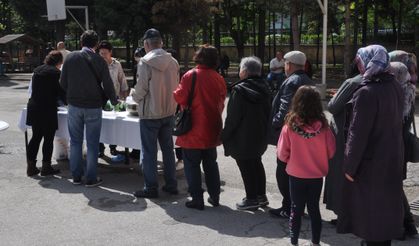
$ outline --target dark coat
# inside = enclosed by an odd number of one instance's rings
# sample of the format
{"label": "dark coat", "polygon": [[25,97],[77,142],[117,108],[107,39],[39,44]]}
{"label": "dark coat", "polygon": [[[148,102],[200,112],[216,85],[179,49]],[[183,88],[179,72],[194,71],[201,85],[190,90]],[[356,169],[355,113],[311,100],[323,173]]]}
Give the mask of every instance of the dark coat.
{"label": "dark coat", "polygon": [[[99,55],[93,52],[89,51],[85,47],[80,51],[74,51],[68,54],[62,67],[62,72],[60,80],[60,85],[66,92],[66,97],[69,105],[75,106],[81,108],[102,108],[104,95],[115,105],[118,102],[113,83],[109,71],[108,65],[104,59]],[[92,68],[88,65],[87,58],[91,61]]]}
{"label": "dark coat", "polygon": [[247,159],[261,157],[267,148],[266,138],[269,125],[269,119],[271,108],[271,101],[268,87],[265,81],[259,77],[253,77],[240,81],[233,85],[227,108],[227,116],[225,122],[225,126],[222,132],[222,140],[226,156],[230,155],[235,159]]}
{"label": "dark coat", "polygon": [[344,129],[347,111],[345,105],[351,100],[354,93],[359,87],[362,81],[362,76],[359,75],[352,78],[345,80],[337,92],[333,97],[328,104],[328,110],[333,116],[331,126],[336,139],[336,151],[334,157],[329,162],[329,171],[326,177],[324,193],[324,203],[326,203],[326,208],[333,211],[338,215],[338,208],[341,200],[343,181],[344,181],[343,164],[345,144],[345,138]]}
{"label": "dark coat", "polygon": [[381,73],[378,80],[363,82],[361,88],[356,91],[350,103],[353,105],[351,113],[344,159],[344,172],[354,178],[354,183],[345,179],[343,186],[342,210],[338,216],[338,233],[352,233],[368,241],[384,241],[394,239],[401,236],[403,232],[403,186],[402,182],[403,172],[403,151],[402,128],[403,100],[403,91],[392,75],[387,73]]}
{"label": "dark coat", "polygon": [[271,126],[269,129],[268,139],[268,143],[276,146],[284,123],[285,117],[289,110],[293,97],[300,86],[306,85],[310,85],[314,86],[314,82],[306,75],[304,71],[298,70],[289,76],[282,84],[279,90],[272,103],[272,108],[270,120]]}
{"label": "dark coat", "polygon": [[44,64],[36,68],[32,77],[32,93],[27,105],[27,119],[26,121],[27,125],[35,125],[47,127],[50,129],[58,129],[57,108],[57,101],[60,100],[65,101],[65,94],[59,84],[60,70],[53,66]]}

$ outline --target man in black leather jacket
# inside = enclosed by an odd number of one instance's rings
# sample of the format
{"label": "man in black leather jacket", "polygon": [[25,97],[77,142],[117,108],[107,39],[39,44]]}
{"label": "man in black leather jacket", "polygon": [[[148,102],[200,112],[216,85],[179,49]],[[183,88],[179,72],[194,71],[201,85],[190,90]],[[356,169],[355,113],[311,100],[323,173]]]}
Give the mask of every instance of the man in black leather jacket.
{"label": "man in black leather jacket", "polygon": [[[285,63],[285,72],[287,79],[282,84],[272,103],[271,122],[272,123],[269,136],[268,143],[276,146],[283,126],[285,117],[288,112],[294,95],[300,86],[307,85],[314,85],[314,82],[308,77],[304,71],[304,67],[306,60],[305,54],[299,51],[291,51],[284,55]],[[283,196],[282,207],[277,209],[272,209],[269,211],[272,215],[283,218],[289,218],[291,203],[289,191],[289,177],[285,170],[287,164],[277,159],[277,163],[276,178],[281,195]]]}

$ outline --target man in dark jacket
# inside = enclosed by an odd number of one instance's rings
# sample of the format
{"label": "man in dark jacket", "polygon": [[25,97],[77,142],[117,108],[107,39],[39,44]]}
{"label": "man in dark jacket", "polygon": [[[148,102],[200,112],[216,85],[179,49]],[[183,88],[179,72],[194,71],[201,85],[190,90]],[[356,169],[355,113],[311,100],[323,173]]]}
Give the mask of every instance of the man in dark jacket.
{"label": "man in dark jacket", "polygon": [[241,60],[239,77],[243,79],[232,86],[232,90],[227,109],[227,116],[222,134],[222,139],[226,156],[231,155],[236,161],[238,165],[243,179],[246,192],[246,197],[240,202],[236,204],[237,209],[242,210],[256,210],[261,206],[267,206],[269,203],[266,196],[266,177],[265,172],[261,158],[267,147],[266,138],[269,125],[269,119],[271,107],[269,90],[267,84],[261,76],[262,62],[256,57],[246,57]]}
{"label": "man in dark jacket", "polygon": [[97,46],[98,38],[96,32],[89,30],[82,33],[81,40],[82,50],[69,53],[63,65],[60,81],[61,87],[65,90],[68,104],[68,127],[71,140],[70,142],[71,146],[70,163],[74,184],[81,184],[81,179],[83,174],[82,155],[83,132],[86,128],[87,153],[86,182],[87,188],[99,185],[103,181],[96,174],[96,169],[99,150],[99,143],[102,120],[102,109],[104,94],[111,100],[112,104],[117,105],[117,100],[114,87],[112,82],[107,64],[104,59],[94,52]]}
{"label": "man in dark jacket", "polygon": [[[304,71],[304,67],[306,62],[306,58],[305,54],[299,51],[291,51],[284,55],[285,63],[285,73],[287,78],[283,83],[273,101],[271,115],[271,131],[269,137],[269,144],[277,145],[278,139],[284,123],[285,117],[288,112],[294,95],[300,86],[307,85],[314,85],[314,82],[308,77]],[[277,163],[276,178],[281,195],[283,196],[282,207],[277,209],[272,209],[269,211],[272,215],[288,219],[289,217],[291,203],[289,191],[289,177],[285,170],[286,164],[277,159]]]}

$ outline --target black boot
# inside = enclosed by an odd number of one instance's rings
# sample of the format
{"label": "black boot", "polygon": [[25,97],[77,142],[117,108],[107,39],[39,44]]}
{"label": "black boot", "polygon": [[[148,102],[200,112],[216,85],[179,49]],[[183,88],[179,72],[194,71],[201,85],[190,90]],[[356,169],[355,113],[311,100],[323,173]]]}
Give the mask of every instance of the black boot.
{"label": "black boot", "polygon": [[40,171],[36,166],[36,160],[32,161],[28,160],[27,163],[27,176],[31,177],[32,176],[38,175],[40,172]]}
{"label": "black boot", "polygon": [[41,176],[45,176],[54,175],[60,173],[60,170],[58,169],[54,169],[51,165],[51,161],[43,161],[42,164],[41,172]]}

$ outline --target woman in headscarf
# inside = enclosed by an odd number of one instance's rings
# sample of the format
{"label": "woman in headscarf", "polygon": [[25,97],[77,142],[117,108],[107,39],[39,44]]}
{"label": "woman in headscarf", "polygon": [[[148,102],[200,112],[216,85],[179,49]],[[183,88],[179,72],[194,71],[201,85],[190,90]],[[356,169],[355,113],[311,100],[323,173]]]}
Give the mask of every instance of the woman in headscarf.
{"label": "woman in headscarf", "polygon": [[[403,119],[403,136],[405,149],[404,154],[403,179],[406,179],[407,173],[407,164],[408,160],[406,159],[409,154],[409,148],[405,147],[410,143],[407,140],[413,120],[414,114],[414,107],[416,88],[414,84],[412,83],[410,74],[407,67],[404,63],[400,62],[391,62],[390,65],[391,72],[395,75],[396,79],[400,84],[403,90],[404,96]],[[410,211],[410,207],[405,193],[403,193],[404,213],[404,236],[400,239],[404,240],[406,236],[414,236],[418,234],[413,216],[413,215]],[[392,57],[390,54],[390,61]]]}
{"label": "woman in headscarf", "polygon": [[350,103],[348,129],[343,168],[345,175],[342,194],[343,194],[341,210],[338,216],[338,233],[352,233],[363,239],[360,245],[391,245],[391,240],[403,235],[403,140],[401,132],[403,125],[402,121],[403,113],[403,92],[400,84],[396,82],[395,78],[389,71],[389,57],[385,48],[378,45],[372,45],[367,47],[359,49],[356,58],[356,62],[363,79],[361,86],[354,94]]}

